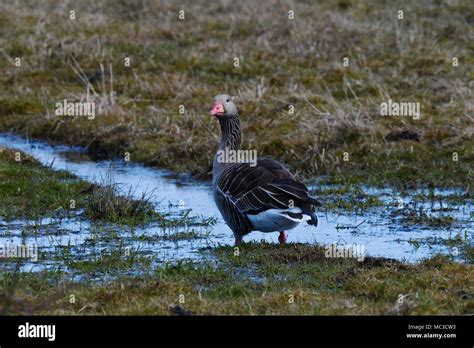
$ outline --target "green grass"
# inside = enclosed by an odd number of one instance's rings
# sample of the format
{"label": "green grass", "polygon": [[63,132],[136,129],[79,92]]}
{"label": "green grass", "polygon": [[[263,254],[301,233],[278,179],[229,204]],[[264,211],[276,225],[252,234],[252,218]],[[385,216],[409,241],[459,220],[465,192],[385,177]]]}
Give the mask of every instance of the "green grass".
{"label": "green grass", "polygon": [[[346,1],[340,6],[331,1],[294,3],[295,21],[287,20],[288,7],[281,3],[243,3],[228,5],[210,2],[174,4],[160,1],[146,4],[136,1],[118,4],[107,1],[95,5],[82,0],[76,4],[78,15],[75,21],[70,21],[54,1],[46,1],[40,6],[7,2],[0,5],[5,20],[1,28],[0,44],[8,58],[0,76],[0,129],[62,143],[86,146],[93,155],[105,157],[131,155],[131,160],[207,178],[219,137],[218,124],[208,114],[212,96],[224,92],[235,95],[243,123],[244,147],[258,150],[259,155],[272,157],[285,163],[303,179],[324,175],[329,183],[384,185],[412,188],[419,186],[473,188],[466,185],[473,180],[474,142],[472,135],[472,90],[468,85],[473,76],[473,46],[469,40],[471,8],[469,1],[445,2],[425,0],[417,2],[394,2]],[[82,69],[86,77],[99,76],[90,82],[96,93],[89,93],[92,100],[103,106],[103,112],[92,121],[81,118],[54,117],[54,103],[63,99],[78,100],[86,96],[86,86],[72,69]],[[389,98],[395,101],[421,102],[421,120],[404,117],[380,117],[379,106]],[[395,136],[404,132],[416,134],[416,140],[408,140]],[[181,7],[186,8],[186,20],[179,22],[177,14]],[[22,68],[11,66],[15,56],[22,56]],[[395,19],[399,8],[407,14],[402,22]],[[131,57],[132,66],[127,68],[123,63],[123,57]],[[342,67],[342,57],[350,58],[350,67]],[[233,67],[233,57],[240,57],[240,67]],[[459,66],[452,67],[453,55],[459,58]],[[289,105],[295,106],[295,114],[288,114]],[[185,114],[179,114],[179,105],[185,105]],[[44,20],[40,29],[35,28],[40,19]],[[98,74],[101,63],[105,74]],[[452,161],[454,151],[459,161]]]}
{"label": "green grass", "polygon": [[329,188],[317,189],[314,191],[314,195],[320,199],[323,207],[329,210],[360,211],[365,211],[371,208],[384,206],[384,203],[377,195],[364,192],[363,188],[358,185],[349,184],[347,185],[340,185]]}
{"label": "green grass", "polygon": [[35,219],[45,216],[66,216],[72,212],[76,212],[86,205],[88,196],[92,189],[92,185],[79,179],[66,171],[53,171],[41,165],[33,158],[18,150],[6,148],[0,148],[0,217],[8,219],[15,219],[20,218]]}
{"label": "green grass", "polygon": [[150,201],[153,196],[152,193],[143,193],[139,199],[134,198],[134,192],[132,188],[124,192],[114,180],[112,173],[110,171],[99,187],[95,185],[90,195],[88,203],[85,209],[85,216],[92,220],[102,220],[114,222],[125,222],[129,224],[134,224],[138,222],[150,221],[161,215],[156,213],[153,205]]}
{"label": "green grass", "polygon": [[432,227],[437,228],[443,228],[448,229],[452,227],[456,221],[454,217],[447,215],[435,216],[437,215],[432,215],[426,210],[421,207],[410,207],[412,208],[405,207],[407,208],[392,211],[391,216],[402,216],[401,222],[406,225],[423,225]]}
{"label": "green grass", "polygon": [[[93,185],[66,171],[56,171],[42,165],[36,160],[20,150],[8,148],[0,148],[0,216],[5,220],[20,219],[36,220],[43,217],[56,217],[60,218],[80,214],[94,221],[101,221],[129,225],[143,224],[157,221],[161,227],[190,225],[197,222],[195,218],[188,218],[189,212],[181,217],[169,217],[167,213],[160,213],[154,210],[154,206],[150,202],[151,195],[146,194],[138,199],[134,199],[132,191],[122,192],[110,177],[101,185]],[[208,225],[214,222],[203,218],[202,225]]]}
{"label": "green grass", "polygon": [[[24,273],[20,274],[5,273],[0,276],[1,291],[0,298],[4,314],[149,314],[170,315],[178,313],[197,314],[249,314],[253,315],[294,314],[316,314],[323,315],[346,314],[422,315],[433,314],[474,314],[474,304],[472,296],[474,289],[472,265],[455,263],[444,257],[436,256],[417,265],[411,265],[392,260],[366,257],[362,263],[354,259],[327,259],[323,248],[304,244],[290,244],[283,246],[266,243],[249,243],[240,247],[238,257],[233,247],[220,247],[211,251],[217,258],[217,263],[202,263],[181,262],[160,266],[145,276],[126,276],[107,282],[80,283],[63,280],[62,272],[49,272],[41,275]],[[101,264],[117,263],[117,267],[127,262],[123,255],[118,259],[113,254],[103,259]],[[61,280],[60,288],[55,284]]]}

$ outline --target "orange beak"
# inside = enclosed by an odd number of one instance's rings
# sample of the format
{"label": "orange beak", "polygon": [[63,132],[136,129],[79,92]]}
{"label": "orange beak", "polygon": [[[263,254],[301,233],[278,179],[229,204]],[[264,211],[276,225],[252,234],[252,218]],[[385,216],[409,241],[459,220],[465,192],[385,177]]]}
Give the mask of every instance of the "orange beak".
{"label": "orange beak", "polygon": [[215,101],[213,105],[210,114],[213,116],[217,116],[222,115],[224,114],[224,110],[223,103],[219,101]]}

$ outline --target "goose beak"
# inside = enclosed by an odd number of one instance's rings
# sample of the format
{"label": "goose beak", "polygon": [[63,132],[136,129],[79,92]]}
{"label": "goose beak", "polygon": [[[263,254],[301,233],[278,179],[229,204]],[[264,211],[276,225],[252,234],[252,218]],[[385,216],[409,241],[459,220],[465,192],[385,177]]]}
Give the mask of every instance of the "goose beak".
{"label": "goose beak", "polygon": [[218,101],[215,101],[213,105],[210,114],[213,116],[219,116],[224,114],[224,107],[222,102]]}

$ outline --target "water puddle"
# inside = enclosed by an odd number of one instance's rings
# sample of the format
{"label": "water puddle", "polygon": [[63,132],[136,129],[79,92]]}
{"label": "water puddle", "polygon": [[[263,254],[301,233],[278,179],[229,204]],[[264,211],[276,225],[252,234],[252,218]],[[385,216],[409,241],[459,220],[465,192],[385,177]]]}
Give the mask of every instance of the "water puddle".
{"label": "water puddle", "polygon": [[[113,164],[114,178],[127,192],[127,187],[132,187],[137,198],[145,192],[155,191],[153,199],[160,211],[167,210],[178,217],[190,208],[192,215],[217,218],[217,223],[209,227],[198,226],[166,230],[152,224],[144,228],[135,228],[93,223],[79,216],[60,219],[46,218],[39,221],[27,221],[23,220],[5,221],[0,216],[0,245],[20,243],[37,245],[40,251],[45,254],[44,262],[22,262],[21,270],[35,271],[62,265],[54,256],[53,250],[66,249],[81,258],[97,255],[98,250],[105,252],[114,248],[127,248],[148,256],[153,263],[191,259],[202,259],[210,256],[201,250],[205,247],[233,244],[233,235],[222,219],[213,201],[210,183],[196,182],[186,175],[174,175],[168,171],[146,167],[140,164],[122,161],[93,161],[81,149],[64,146],[55,146],[39,141],[33,141],[9,134],[0,134],[0,145],[20,149],[55,169],[66,170],[90,182],[99,183]],[[460,236],[472,240],[474,228],[472,199],[457,203],[441,200],[435,203],[431,201],[414,202],[413,196],[425,192],[419,191],[403,196],[389,189],[364,188],[364,192],[375,195],[384,202],[385,207],[371,208],[360,214],[335,210],[319,212],[319,226],[301,225],[288,233],[288,242],[306,242],[324,245],[336,243],[351,245],[363,245],[366,255],[393,258],[410,262],[415,262],[437,253],[450,254],[456,258],[457,250],[449,241]],[[438,216],[449,215],[456,221],[449,227],[432,227],[421,225],[405,224],[397,210],[409,209],[411,204],[416,208]],[[277,233],[269,234],[254,232],[245,237],[245,241],[270,241],[278,244]],[[447,197],[461,193],[454,190],[436,190],[435,194]],[[190,230],[192,238],[173,238],[173,234],[179,235]],[[5,269],[9,266],[4,262],[0,267]],[[311,188],[322,189],[315,185]]]}

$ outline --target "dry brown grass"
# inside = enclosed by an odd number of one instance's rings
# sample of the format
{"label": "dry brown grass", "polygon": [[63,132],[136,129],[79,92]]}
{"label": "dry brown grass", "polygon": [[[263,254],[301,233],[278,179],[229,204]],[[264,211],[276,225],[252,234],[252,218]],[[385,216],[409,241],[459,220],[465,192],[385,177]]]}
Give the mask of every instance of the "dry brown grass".
{"label": "dry brown grass", "polygon": [[[336,180],[360,179],[371,183],[421,184],[462,186],[473,177],[469,172],[474,156],[472,104],[473,50],[472,7],[468,1],[439,2],[434,1],[382,2],[341,0],[317,2],[229,2],[104,1],[54,2],[9,1],[2,3],[1,53],[8,63],[2,70],[3,97],[0,101],[0,127],[57,141],[88,146],[91,151],[103,155],[121,154],[126,150],[132,152],[132,159],[177,170],[202,174],[208,171],[219,136],[218,125],[207,115],[211,97],[221,91],[236,95],[244,125],[245,147],[258,149],[259,154],[277,158],[305,177],[328,174]],[[64,99],[96,101],[102,108],[102,114],[93,121],[57,117],[52,114],[54,102]],[[421,102],[422,118],[417,121],[407,117],[384,118],[379,115],[379,104],[388,100]],[[419,141],[384,141],[388,133],[407,130],[418,133]],[[11,68],[15,56],[23,57],[22,69]],[[451,158],[454,151],[459,152],[460,162],[453,165]],[[131,57],[132,68],[123,67],[123,57]],[[70,9],[76,10],[76,21],[66,18]],[[350,68],[342,67],[342,57],[350,57]],[[179,9],[187,11],[185,21],[178,20]],[[400,22],[396,17],[398,9],[403,9],[405,18]],[[296,20],[288,20],[288,9],[295,10]],[[342,152],[350,153],[350,162],[342,162]],[[233,57],[240,57],[240,68],[233,67]],[[451,59],[459,57],[459,67],[453,67]],[[295,105],[295,115],[288,114],[289,105]],[[179,104],[186,107],[184,115],[178,112]]]}

